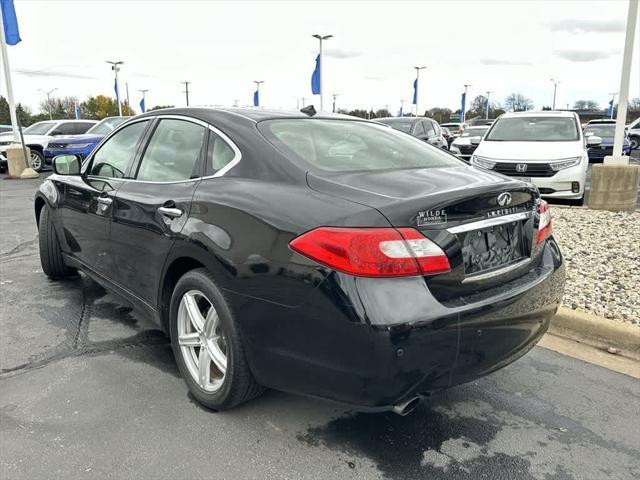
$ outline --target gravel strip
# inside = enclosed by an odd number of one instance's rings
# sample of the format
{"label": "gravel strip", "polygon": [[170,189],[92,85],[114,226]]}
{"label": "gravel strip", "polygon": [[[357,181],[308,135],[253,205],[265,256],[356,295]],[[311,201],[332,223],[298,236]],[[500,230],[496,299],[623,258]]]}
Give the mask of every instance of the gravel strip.
{"label": "gravel strip", "polygon": [[579,208],[564,208],[552,205],[553,227],[553,234],[559,244],[567,264],[567,280],[563,303],[565,307],[579,310],[614,320],[628,322],[640,326],[640,213],[617,213]]}

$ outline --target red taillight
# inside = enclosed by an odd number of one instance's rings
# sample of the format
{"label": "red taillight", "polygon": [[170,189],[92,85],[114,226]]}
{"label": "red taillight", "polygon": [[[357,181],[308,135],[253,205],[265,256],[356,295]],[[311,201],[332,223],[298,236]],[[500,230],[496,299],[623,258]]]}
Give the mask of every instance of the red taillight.
{"label": "red taillight", "polygon": [[539,223],[537,239],[537,243],[540,243],[550,236],[552,229],[552,222],[550,209],[548,204],[545,200],[541,200],[538,206],[539,219]]}
{"label": "red taillight", "polygon": [[448,272],[450,268],[448,258],[440,247],[414,229],[410,228],[359,228],[319,227],[296,238],[290,242],[291,249],[317,262],[339,271],[352,275],[370,277],[391,277],[424,275]]}

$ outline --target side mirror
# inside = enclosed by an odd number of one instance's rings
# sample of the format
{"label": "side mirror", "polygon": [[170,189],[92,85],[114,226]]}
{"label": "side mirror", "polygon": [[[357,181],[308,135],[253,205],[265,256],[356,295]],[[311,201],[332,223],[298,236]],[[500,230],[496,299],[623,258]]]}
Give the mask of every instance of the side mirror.
{"label": "side mirror", "polygon": [[602,138],[594,135],[591,135],[587,137],[586,141],[587,147],[593,147],[601,145],[602,141]]}
{"label": "side mirror", "polygon": [[478,136],[474,137],[471,137],[470,140],[471,145],[472,145],[476,146],[480,144],[482,137]]}
{"label": "side mirror", "polygon": [[52,162],[54,173],[61,175],[80,175],[81,160],[81,156],[72,154],[68,154],[66,155],[61,155],[54,157]]}

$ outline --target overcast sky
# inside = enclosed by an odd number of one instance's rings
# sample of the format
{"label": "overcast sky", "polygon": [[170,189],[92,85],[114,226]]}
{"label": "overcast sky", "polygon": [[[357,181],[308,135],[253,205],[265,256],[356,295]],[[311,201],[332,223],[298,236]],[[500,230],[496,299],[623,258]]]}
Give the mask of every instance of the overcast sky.
{"label": "overcast sky", "polygon": [[[415,65],[429,67],[420,74],[420,110],[437,106],[458,108],[464,83],[471,84],[469,97],[491,90],[491,97],[501,102],[510,92],[520,92],[531,98],[538,109],[551,104],[553,92],[551,77],[560,80],[556,105],[563,107],[580,99],[594,99],[603,109],[619,86],[627,7],[627,1],[414,1],[236,2],[146,1],[43,1],[15,0],[22,42],[9,50],[16,98],[36,111],[43,95],[39,90],[58,89],[54,95],[79,97],[98,94],[113,96],[113,75],[105,60],[122,60],[121,93],[128,82],[132,106],[140,101],[139,89],[148,89],[147,107],[162,104],[184,105],[182,80],[191,80],[191,104],[214,105],[251,104],[255,80],[263,80],[261,102],[264,107],[295,108],[296,98],[307,97],[307,103],[319,104],[318,96],[311,100],[310,80],[318,45],[312,33],[332,34],[336,37],[325,43],[324,86],[326,104],[330,93],[339,93],[338,106],[346,108],[365,107],[398,109],[401,99],[411,102]],[[640,96],[640,51],[637,31],[630,96]]]}

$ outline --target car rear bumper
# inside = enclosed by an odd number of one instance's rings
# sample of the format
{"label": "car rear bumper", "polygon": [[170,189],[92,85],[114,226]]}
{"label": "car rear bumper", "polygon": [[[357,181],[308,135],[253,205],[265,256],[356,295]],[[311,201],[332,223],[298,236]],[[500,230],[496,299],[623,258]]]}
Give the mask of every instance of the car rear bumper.
{"label": "car rear bumper", "polygon": [[529,351],[545,332],[560,303],[564,285],[564,268],[562,258],[554,240],[550,237],[543,250],[537,267],[501,292],[446,305],[437,301],[429,291],[423,278],[415,277],[379,280],[350,277],[332,273],[302,307],[290,308],[236,294],[228,294],[246,339],[249,363],[259,383],[277,389],[331,399],[363,409],[385,410],[412,397],[473,380],[508,365]]}

